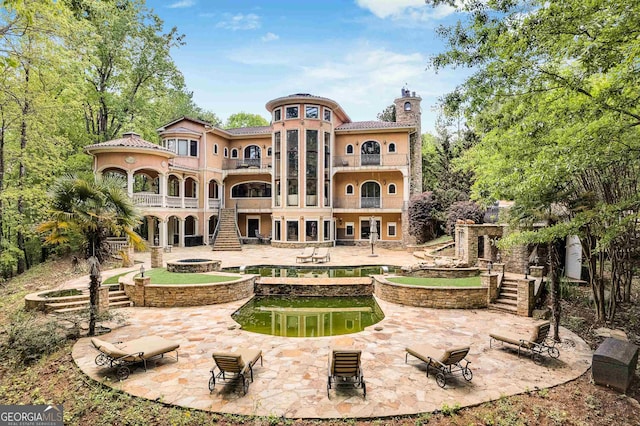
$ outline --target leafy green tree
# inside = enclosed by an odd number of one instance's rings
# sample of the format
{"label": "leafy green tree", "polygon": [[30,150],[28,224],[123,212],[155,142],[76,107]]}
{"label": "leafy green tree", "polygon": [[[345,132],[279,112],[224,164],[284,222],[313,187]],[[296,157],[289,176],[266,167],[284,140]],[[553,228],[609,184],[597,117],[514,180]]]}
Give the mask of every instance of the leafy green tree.
{"label": "leafy green tree", "polygon": [[[597,316],[601,320],[612,320],[617,300],[629,300],[631,270],[638,265],[638,246],[640,153],[640,113],[637,100],[640,81],[637,64],[640,53],[640,3],[620,0],[598,0],[587,2],[576,0],[478,2],[474,1],[432,0],[432,4],[451,4],[465,11],[465,21],[439,31],[449,45],[446,51],[433,57],[430,64],[437,69],[453,66],[473,67],[477,70],[459,89],[448,105],[450,114],[463,113],[480,140],[465,156],[466,167],[475,173],[472,197],[483,200],[510,199],[516,202],[515,218],[522,226],[544,218],[551,226],[536,232],[525,232],[513,238],[522,242],[547,243],[552,249],[557,241],[574,234],[580,237],[589,269]],[[557,293],[557,254],[551,249],[548,261],[551,271],[551,294]],[[560,305],[555,297],[553,304],[556,339]],[[611,296],[607,306],[605,297],[605,286],[609,282]],[[612,277],[605,275],[605,261],[611,263]]]}
{"label": "leafy green tree", "polygon": [[394,104],[387,106],[381,113],[377,114],[377,116],[378,120],[382,121],[391,122],[395,122],[396,120],[396,115],[395,104]]}
{"label": "leafy green tree", "polygon": [[229,129],[247,127],[268,126],[269,122],[264,118],[257,114],[248,113],[244,112],[239,112],[229,116],[224,126],[225,129]]}
{"label": "leafy green tree", "polygon": [[55,245],[66,243],[75,234],[83,235],[85,245],[85,258],[92,258],[91,267],[90,304],[91,302],[89,329],[89,335],[95,334],[95,322],[97,293],[99,285],[99,264],[103,262],[109,254],[108,236],[126,236],[130,244],[140,249],[144,248],[143,239],[133,230],[140,222],[140,215],[131,199],[123,188],[122,178],[110,176],[97,178],[89,177],[65,176],[56,181],[51,190],[52,209],[49,219],[40,224],[38,231],[46,234],[45,243]]}
{"label": "leafy green tree", "polygon": [[415,237],[418,244],[424,243],[437,237],[440,229],[439,213],[442,207],[432,191],[426,191],[411,198],[408,208],[409,222],[409,234]]}

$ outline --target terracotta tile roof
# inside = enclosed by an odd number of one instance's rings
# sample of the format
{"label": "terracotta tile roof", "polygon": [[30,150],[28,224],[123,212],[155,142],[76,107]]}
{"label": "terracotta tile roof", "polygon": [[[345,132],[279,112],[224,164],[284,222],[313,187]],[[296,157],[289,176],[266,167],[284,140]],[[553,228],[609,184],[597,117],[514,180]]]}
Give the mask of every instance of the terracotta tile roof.
{"label": "terracotta tile roof", "polygon": [[115,139],[101,143],[89,145],[85,147],[86,151],[102,148],[116,147],[133,148],[139,148],[155,150],[163,152],[172,152],[159,145],[146,141],[140,138],[141,135],[131,132],[129,133],[125,133],[122,138]]}
{"label": "terracotta tile roof", "polygon": [[197,131],[184,127],[180,126],[175,128],[165,130],[159,133],[178,133],[191,134],[200,135],[201,133]]}
{"label": "terracotta tile roof", "polygon": [[350,130],[373,129],[401,128],[413,127],[412,125],[404,123],[389,122],[383,121],[360,121],[358,122],[345,123],[335,128],[336,131],[341,130]]}
{"label": "terracotta tile roof", "polygon": [[254,127],[248,127],[228,129],[224,129],[224,131],[233,135],[243,135],[266,134],[270,134],[272,130],[271,126],[256,126]]}

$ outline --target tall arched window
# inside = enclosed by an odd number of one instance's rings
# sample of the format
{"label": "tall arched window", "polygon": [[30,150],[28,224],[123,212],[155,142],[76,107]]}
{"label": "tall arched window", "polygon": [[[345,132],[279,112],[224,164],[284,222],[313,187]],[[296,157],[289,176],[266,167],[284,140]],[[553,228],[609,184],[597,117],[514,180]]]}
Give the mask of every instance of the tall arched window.
{"label": "tall arched window", "polygon": [[410,102],[408,101],[404,103],[404,110],[407,111],[411,111],[411,109],[412,107]]}
{"label": "tall arched window", "polygon": [[380,165],[380,145],[378,142],[370,140],[363,143],[361,147],[361,165]]}
{"label": "tall arched window", "polygon": [[364,183],[361,188],[361,208],[381,208],[380,193],[381,195],[380,186],[378,183],[373,181],[369,181]]}

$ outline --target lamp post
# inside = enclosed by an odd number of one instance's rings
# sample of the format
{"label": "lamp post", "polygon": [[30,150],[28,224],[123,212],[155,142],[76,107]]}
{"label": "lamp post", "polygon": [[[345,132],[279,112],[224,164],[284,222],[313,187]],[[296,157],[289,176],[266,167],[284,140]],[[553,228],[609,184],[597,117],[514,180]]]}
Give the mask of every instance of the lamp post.
{"label": "lamp post", "polygon": [[528,279],[528,275],[530,274],[530,267],[528,264],[525,269],[525,279]]}
{"label": "lamp post", "polygon": [[141,265],[140,270],[141,277],[144,278],[144,274],[145,270],[144,265]]}
{"label": "lamp post", "polygon": [[487,265],[488,274],[490,275],[492,270],[492,266],[493,266],[491,261],[489,261]]}

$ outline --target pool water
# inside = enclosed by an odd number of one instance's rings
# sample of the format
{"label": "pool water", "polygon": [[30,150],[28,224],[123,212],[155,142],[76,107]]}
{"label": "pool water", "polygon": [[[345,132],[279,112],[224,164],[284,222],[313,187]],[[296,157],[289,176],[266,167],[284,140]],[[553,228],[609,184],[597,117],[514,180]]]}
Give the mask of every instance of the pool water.
{"label": "pool water", "polygon": [[[355,277],[365,277],[371,275],[378,275],[383,273],[381,266],[333,267],[305,266],[283,266],[259,265],[257,266],[249,266],[244,269],[244,273],[249,274],[257,274],[263,277],[289,277],[312,278],[332,278]],[[240,268],[224,268],[223,271],[236,273],[240,272]],[[389,272],[395,272],[397,268],[394,266],[389,266]]]}
{"label": "pool water", "polygon": [[264,334],[288,337],[312,337],[331,336],[355,333],[384,319],[384,314],[372,296],[352,297],[269,297],[255,297],[233,314],[234,320],[238,322],[244,330]]}

